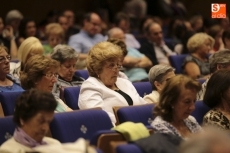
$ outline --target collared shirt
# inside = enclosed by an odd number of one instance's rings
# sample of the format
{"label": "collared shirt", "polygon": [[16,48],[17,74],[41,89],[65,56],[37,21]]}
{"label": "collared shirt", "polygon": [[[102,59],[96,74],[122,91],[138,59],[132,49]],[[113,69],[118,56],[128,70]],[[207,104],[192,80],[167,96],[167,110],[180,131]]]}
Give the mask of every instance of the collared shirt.
{"label": "collared shirt", "polygon": [[86,31],[82,30],[79,33],[74,35],[70,37],[68,44],[70,46],[75,49],[76,52],[81,53],[88,53],[88,52],[92,46],[93,47],[96,44],[105,40],[104,36],[100,34],[97,34],[93,36],[90,36]]}
{"label": "collared shirt", "polygon": [[125,43],[127,46],[127,47],[139,49],[140,48],[140,44],[132,34],[127,34],[129,33],[125,34]]}
{"label": "collared shirt", "polygon": [[172,50],[168,48],[169,47],[165,44],[164,43],[161,47],[155,44],[154,43],[154,48],[156,55],[156,57],[158,61],[158,63],[165,64],[170,64],[169,61],[168,56],[171,55],[176,55],[176,53],[174,52],[172,52]]}

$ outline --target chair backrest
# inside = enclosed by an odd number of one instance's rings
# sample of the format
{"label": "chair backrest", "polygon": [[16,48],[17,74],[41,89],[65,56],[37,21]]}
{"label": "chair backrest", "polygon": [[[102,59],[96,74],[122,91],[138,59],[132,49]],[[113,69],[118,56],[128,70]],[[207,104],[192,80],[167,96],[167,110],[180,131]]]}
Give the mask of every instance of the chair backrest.
{"label": "chair backrest", "polygon": [[68,87],[64,89],[64,94],[63,96],[64,98],[65,103],[66,101],[67,107],[68,105],[71,109],[75,110],[79,109],[78,105],[78,101],[80,90],[81,87]]}
{"label": "chair backrest", "polygon": [[75,75],[79,76],[85,79],[85,80],[88,79],[89,75],[87,70],[77,70],[75,73]]}
{"label": "chair backrest", "polygon": [[207,105],[202,102],[204,101],[199,101],[195,102],[195,109],[192,113],[191,115],[196,119],[199,124],[202,124],[204,115],[211,109],[207,106]]}
{"label": "chair backrest", "polygon": [[153,111],[154,104],[147,104],[143,105],[140,105],[124,107],[118,109],[116,113],[118,120],[119,123],[122,123],[128,121],[134,122],[136,123],[140,122],[147,126],[150,125],[153,119],[152,111]]}
{"label": "chair backrest", "polygon": [[183,54],[179,55],[173,55],[169,56],[169,60],[171,64],[171,66],[175,68],[175,73],[178,74],[182,73],[182,65],[186,56],[188,56],[186,54]]}
{"label": "chair backrest", "polygon": [[116,147],[116,153],[145,153],[141,150],[142,149],[137,146],[138,145],[133,144],[123,144]]}
{"label": "chair backrest", "polygon": [[57,139],[61,142],[63,143],[68,142],[73,142],[77,140],[77,139],[81,137],[90,140],[97,131],[102,130],[108,130],[112,128],[113,126],[111,121],[108,115],[105,111],[97,109],[91,109],[87,110],[81,110],[69,112],[60,113],[56,113],[53,120],[50,125],[51,135],[52,133],[53,138]]}
{"label": "chair backrest", "polygon": [[15,123],[13,121],[13,117],[11,116],[6,116],[8,117],[0,118],[0,146],[7,140],[12,137],[16,126],[15,127]]}
{"label": "chair backrest", "polygon": [[140,96],[140,97],[144,97],[146,94],[150,94],[152,91],[152,86],[150,82],[137,82],[133,83],[133,84],[137,91]]}
{"label": "chair backrest", "polygon": [[22,91],[18,91],[16,92],[1,92],[0,95],[0,101],[2,105],[2,108],[5,116],[12,115],[13,115],[15,106],[16,99],[24,92]]}

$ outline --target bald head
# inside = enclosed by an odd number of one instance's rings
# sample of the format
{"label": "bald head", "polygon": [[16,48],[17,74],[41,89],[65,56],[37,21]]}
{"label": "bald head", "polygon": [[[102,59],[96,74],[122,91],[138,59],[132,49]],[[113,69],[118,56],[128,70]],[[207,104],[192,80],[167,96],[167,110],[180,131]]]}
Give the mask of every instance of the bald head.
{"label": "bald head", "polygon": [[125,35],[123,31],[119,28],[116,27],[111,29],[108,31],[108,38],[113,38],[123,40],[125,39]]}
{"label": "bald head", "polygon": [[89,13],[85,15],[84,18],[84,23],[83,28],[89,35],[93,36],[98,33],[99,33],[99,32],[101,28],[101,19],[98,14],[94,13]]}

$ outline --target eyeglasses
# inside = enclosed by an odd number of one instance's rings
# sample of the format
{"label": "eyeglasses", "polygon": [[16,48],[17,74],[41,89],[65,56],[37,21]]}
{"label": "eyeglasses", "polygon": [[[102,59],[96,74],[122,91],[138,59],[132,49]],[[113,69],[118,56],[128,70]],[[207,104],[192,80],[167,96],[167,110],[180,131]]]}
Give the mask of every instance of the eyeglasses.
{"label": "eyeglasses", "polygon": [[114,63],[110,63],[107,67],[109,69],[113,70],[113,71],[117,70],[121,70],[122,69],[122,65]]}
{"label": "eyeglasses", "polygon": [[50,79],[54,78],[58,78],[58,74],[56,73],[48,73],[43,75]]}
{"label": "eyeglasses", "polygon": [[6,60],[10,61],[11,60],[11,56],[9,55],[5,56],[0,56],[0,63],[2,63],[6,62]]}

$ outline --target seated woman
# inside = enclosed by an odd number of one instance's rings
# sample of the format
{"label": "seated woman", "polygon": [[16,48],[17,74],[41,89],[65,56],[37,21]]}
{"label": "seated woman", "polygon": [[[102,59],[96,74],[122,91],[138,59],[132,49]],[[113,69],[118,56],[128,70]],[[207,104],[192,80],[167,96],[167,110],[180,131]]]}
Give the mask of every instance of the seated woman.
{"label": "seated woman", "polygon": [[[57,61],[45,56],[41,55],[34,55],[28,60],[24,68],[24,69],[21,73],[20,79],[21,81],[21,85],[24,90],[28,90],[32,88],[34,88],[42,90],[48,92],[52,92],[52,90],[54,85],[57,81],[58,74],[57,74],[59,66],[59,64]],[[58,106],[56,107],[55,112],[60,112],[71,111],[71,110],[59,97],[55,97],[57,102],[58,102]]]}
{"label": "seated woman", "polygon": [[19,91],[23,91],[23,90],[20,85],[19,81],[13,77],[13,76],[9,74],[10,70],[10,64],[11,57],[8,53],[7,48],[1,45],[0,46],[0,92],[4,92]]}
{"label": "seated woman", "polygon": [[83,83],[81,87],[78,104],[80,109],[85,109],[89,108],[100,107],[107,112],[111,119],[113,123],[116,123],[115,115],[114,115],[112,107],[115,106],[126,106],[131,105],[146,104],[147,102],[142,99],[139,95],[134,87],[131,82],[125,79],[118,77],[119,71],[121,67],[120,60],[122,56],[122,52],[121,48],[109,42],[101,42],[92,47],[88,54],[87,61],[87,68],[89,72],[89,78],[85,81]]}
{"label": "seated woman", "polygon": [[212,75],[207,84],[205,95],[203,100],[205,104],[211,108],[211,110],[207,113],[206,114],[203,119],[203,124],[206,125],[212,125],[225,130],[230,130],[230,102],[229,104],[230,98],[230,94],[229,96],[230,90],[230,71],[228,70],[219,70]]}
{"label": "seated woman", "polygon": [[185,59],[183,64],[182,67],[185,74],[195,79],[202,78],[207,78],[208,75],[209,77],[210,71],[210,66],[208,62],[208,59],[209,53],[213,47],[214,41],[214,39],[210,36],[204,33],[198,33],[194,35],[188,40],[187,47],[190,53]]}
{"label": "seated woman", "polygon": [[61,144],[57,140],[45,136],[49,130],[49,125],[52,120],[54,116],[54,111],[57,105],[55,99],[51,93],[34,89],[26,91],[18,98],[16,102],[14,114],[13,119],[17,126],[14,132],[13,137],[8,140],[1,145],[0,149],[9,152],[25,152],[32,151],[32,148],[37,146],[49,144]]}
{"label": "seated woman", "polygon": [[82,82],[83,84],[84,79],[76,75],[75,76],[76,67],[76,63],[78,59],[78,55],[76,51],[72,48],[66,45],[57,45],[54,49],[51,55],[51,58],[60,62],[60,68],[58,72],[58,79],[54,86],[52,93],[56,95],[54,96],[60,96],[60,90],[58,89],[62,88],[74,86],[81,86]]}
{"label": "seated woman", "polygon": [[38,55],[36,54],[42,55],[44,51],[42,45],[38,39],[34,37],[29,37],[23,41],[18,50],[18,57],[19,61],[18,63],[12,62],[10,64],[10,74],[12,74],[15,78],[19,78],[20,76],[20,72],[23,70],[24,66],[29,58],[34,55]]}
{"label": "seated woman", "polygon": [[161,92],[159,102],[154,108],[153,113],[156,117],[152,123],[151,126],[153,127],[154,131],[154,132],[161,133],[168,133],[179,136],[183,138],[185,138],[189,137],[192,133],[196,133],[201,131],[201,128],[197,122],[194,117],[190,116],[191,112],[195,109],[196,94],[201,88],[201,87],[200,83],[186,76],[180,75],[178,75],[174,77],[170,78]]}
{"label": "seated woman", "polygon": [[59,44],[63,44],[64,42],[65,37],[65,33],[63,29],[60,24],[56,23],[51,23],[47,25],[45,29],[45,33],[47,41],[47,42],[48,43],[43,45],[44,49],[44,55],[49,55],[52,51],[55,46]]}
{"label": "seated woman", "polygon": [[158,65],[156,65],[151,68],[148,75],[149,75],[149,80],[152,86],[153,92],[149,94],[144,97],[144,100],[148,102],[153,103],[155,104],[159,102],[159,99],[160,93],[168,80],[173,77],[175,76],[174,70],[171,66],[160,64]]}

